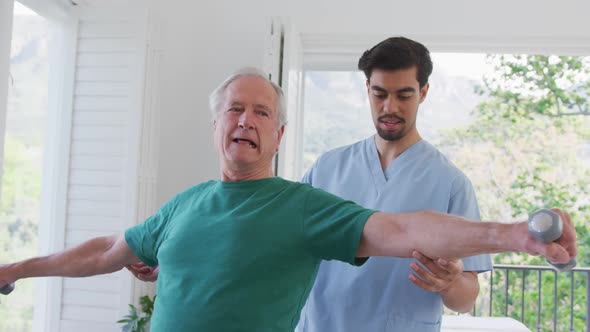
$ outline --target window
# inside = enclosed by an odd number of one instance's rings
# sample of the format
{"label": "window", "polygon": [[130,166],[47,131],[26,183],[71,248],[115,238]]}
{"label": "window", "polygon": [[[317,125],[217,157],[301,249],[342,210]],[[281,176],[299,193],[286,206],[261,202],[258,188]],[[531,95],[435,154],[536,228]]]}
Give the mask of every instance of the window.
{"label": "window", "polygon": [[[477,93],[475,88],[484,86],[483,77],[496,78],[495,84],[503,84],[504,93],[512,86],[519,91],[523,99],[522,109],[535,106],[534,101],[523,102],[529,97],[538,100],[540,90],[533,86],[534,80],[519,87],[500,78],[494,68],[501,55],[492,56],[487,60],[484,54],[433,53],[434,71],[430,78],[430,90],[424,103],[420,105],[417,122],[418,129],[422,137],[439,148],[457,164],[472,180],[478,191],[478,196],[484,217],[490,218],[511,219],[514,213],[521,216],[528,211],[514,211],[508,206],[495,204],[517,180],[517,175],[525,173],[517,167],[530,164],[531,159],[539,163],[548,162],[549,153],[541,154],[535,146],[520,146],[516,156],[505,152],[513,144],[536,144],[552,151],[561,151],[564,155],[552,156],[557,167],[550,179],[565,181],[571,185],[578,183],[566,168],[575,169],[581,182],[586,172],[590,171],[590,141],[587,133],[590,123],[587,102],[580,102],[576,105],[562,105],[564,114],[557,116],[550,114],[543,116],[533,112],[537,119],[533,124],[509,117],[510,111],[497,112],[496,119],[492,109],[500,105],[488,105],[488,96]],[[323,153],[337,147],[353,143],[375,134],[366,93],[364,74],[358,71],[306,71],[304,91],[304,124],[303,173]],[[585,64],[585,70],[579,70],[577,76],[568,81],[566,77],[559,78],[557,84],[563,89],[576,90],[583,100],[588,90],[584,83],[590,72],[589,58],[579,58],[581,64]],[[495,134],[510,129],[540,130],[531,134],[534,140],[517,140],[513,137],[499,142],[492,148],[486,140],[501,139]],[[482,115],[478,118],[478,106],[487,108],[487,125],[476,133],[473,126],[485,120]],[[588,204],[588,197],[582,196],[579,204]],[[558,60],[557,56],[547,58],[549,62]],[[507,55],[505,62],[511,61]],[[522,79],[515,77],[514,82]],[[478,139],[477,134],[484,138]]]}
{"label": "window", "polygon": [[[305,71],[304,126],[304,171],[310,167],[318,156],[334,148],[352,143],[370,136],[375,133],[367,97],[364,74],[359,71]],[[433,53],[432,57],[434,64],[434,71],[430,78],[430,91],[418,114],[417,125],[422,137],[435,145],[440,142],[442,131],[472,122],[471,111],[482,98],[473,91],[476,84],[481,84],[482,75],[490,70],[490,65],[485,63],[485,54]]]}
{"label": "window", "polygon": [[[45,126],[48,111],[48,49],[51,42],[49,23],[46,19],[16,1],[14,5],[13,30],[10,60],[10,75],[4,144],[3,171],[0,201],[0,262],[10,262],[24,259],[38,255],[39,243],[38,233],[41,210],[41,182],[45,144]],[[13,296],[3,297],[0,303],[0,331],[32,331],[35,292],[34,280],[26,279],[19,282]]]}
{"label": "window", "polygon": [[[483,220],[522,220],[531,212],[543,206],[561,207],[571,211],[579,233],[579,244],[587,243],[590,239],[586,221],[590,218],[590,122],[589,93],[590,57],[464,54],[448,53],[432,53],[434,71],[430,78],[430,90],[424,103],[420,105],[417,122],[418,130],[423,138],[436,146],[470,178],[476,190]],[[324,152],[369,137],[375,133],[366,92],[364,73],[352,71],[306,71],[304,91],[304,123],[303,172]],[[559,299],[569,304],[569,290],[575,288],[574,323],[576,330],[585,326],[585,277],[580,277],[572,287],[568,276],[559,281]],[[532,276],[527,281],[527,302],[532,307],[524,309],[525,324],[532,328],[536,328],[536,280]],[[524,265],[546,265],[539,257],[503,254],[494,256],[494,263]],[[569,328],[569,307],[558,308],[557,321],[558,330]],[[505,316],[502,295],[494,288],[494,308],[491,315]],[[553,299],[553,280],[553,275],[543,277],[543,299]],[[588,266],[590,262],[590,251],[581,244],[577,266]],[[541,317],[543,329],[552,327],[553,311],[544,309]],[[489,304],[484,297],[479,299],[477,315],[487,315]],[[519,290],[522,280],[520,276],[511,276],[511,287]],[[520,320],[519,302],[510,306],[517,312],[508,312],[509,316]],[[493,285],[503,285],[504,279],[494,277]],[[481,295],[490,291],[484,281]]]}

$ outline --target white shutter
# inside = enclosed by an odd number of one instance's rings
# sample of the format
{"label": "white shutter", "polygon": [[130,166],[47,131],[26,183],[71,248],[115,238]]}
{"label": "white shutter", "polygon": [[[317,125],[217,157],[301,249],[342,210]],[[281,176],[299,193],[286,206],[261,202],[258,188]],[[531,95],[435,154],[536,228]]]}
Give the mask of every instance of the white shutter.
{"label": "white shutter", "polygon": [[[154,135],[155,126],[153,118],[154,107],[153,96],[144,100],[145,89],[152,89],[146,83],[146,72],[154,73],[150,68],[146,68],[148,61],[154,66],[154,51],[150,49],[147,13],[136,7],[130,10],[119,7],[87,10],[83,8],[78,11],[77,40],[71,123],[71,135],[66,197],[64,248],[69,248],[91,238],[119,233],[137,222],[138,215],[143,218],[154,210],[152,197],[155,183],[155,169],[156,151],[145,138]],[[49,331],[76,332],[80,331],[93,332],[120,331],[120,325],[116,323],[128,311],[128,304],[136,301],[132,277],[127,271],[120,271],[112,274],[87,278],[64,278],[57,296],[49,301],[51,322],[45,325]],[[138,200],[144,200],[140,208]]]}

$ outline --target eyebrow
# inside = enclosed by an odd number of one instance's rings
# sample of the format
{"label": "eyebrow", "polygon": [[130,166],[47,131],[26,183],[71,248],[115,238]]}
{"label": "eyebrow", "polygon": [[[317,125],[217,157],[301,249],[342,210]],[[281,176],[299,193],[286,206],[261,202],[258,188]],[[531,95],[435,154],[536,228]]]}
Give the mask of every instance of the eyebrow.
{"label": "eyebrow", "polygon": [[[410,92],[415,93],[416,91],[416,89],[412,87],[406,87],[393,91],[396,93],[405,93]],[[376,91],[381,92],[385,92],[389,93],[387,90],[379,86],[375,85],[371,85],[370,89]]]}
{"label": "eyebrow", "polygon": [[230,106],[238,106],[242,107],[244,106],[243,103],[235,101],[234,101],[230,103]]}
{"label": "eyebrow", "polygon": [[254,104],[255,108],[262,109],[270,113],[272,113],[270,108],[265,105],[261,104]]}
{"label": "eyebrow", "polygon": [[[256,104],[253,106],[257,109],[262,109],[270,113],[271,111],[271,109],[270,108],[263,104]],[[237,106],[244,107],[244,103],[238,101],[234,101],[232,102],[231,102],[230,106]]]}

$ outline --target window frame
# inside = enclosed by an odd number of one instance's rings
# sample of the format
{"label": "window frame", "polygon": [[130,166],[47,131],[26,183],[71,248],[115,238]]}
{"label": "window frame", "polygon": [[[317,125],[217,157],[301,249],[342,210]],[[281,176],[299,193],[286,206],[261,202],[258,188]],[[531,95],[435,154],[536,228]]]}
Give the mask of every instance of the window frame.
{"label": "window frame", "polygon": [[[557,36],[529,37],[515,36],[508,38],[502,38],[495,36],[432,35],[417,35],[407,34],[406,37],[419,41],[428,47],[430,52],[451,53],[509,53],[532,54],[558,54],[576,56],[590,56],[590,37],[565,37]],[[303,77],[306,71],[356,71],[358,59],[363,52],[382,40],[397,34],[359,35],[333,35],[304,33],[297,36],[301,41],[301,48],[293,50],[298,54],[287,54],[293,57],[300,57],[302,62],[301,72]],[[303,83],[297,91],[285,91],[288,101],[291,97],[296,100],[297,110],[289,110],[289,114],[297,114],[296,118],[290,118],[286,130],[295,130],[302,133],[305,114],[303,108],[305,96],[303,92],[304,88]],[[295,135],[294,146],[300,148],[280,150],[281,154],[292,160],[294,165],[303,165],[303,134]],[[282,176],[296,174],[286,178],[298,180],[301,175],[279,165],[278,174]]]}
{"label": "window frame", "polygon": [[[13,5],[17,1],[40,15],[49,21],[54,39],[48,55],[50,64],[48,87],[48,95],[47,124],[44,143],[44,155],[41,191],[41,201],[39,227],[39,255],[46,255],[64,249],[66,199],[71,129],[71,120],[73,100],[73,87],[75,67],[71,65],[75,62],[77,20],[68,7],[56,0],[51,1],[35,0],[15,0],[9,3],[10,11],[2,14],[10,17],[10,23],[8,46],[0,48],[9,61],[0,64],[0,72],[10,72],[10,44],[13,31],[12,27],[14,15]],[[33,331],[57,331],[59,326],[61,291],[62,284],[59,278],[37,278],[35,282],[35,294],[33,324]],[[0,142],[3,148],[5,133],[4,126],[6,115],[6,103],[0,98],[2,103],[0,115],[3,124],[0,133]],[[2,95],[8,92],[7,84]]]}

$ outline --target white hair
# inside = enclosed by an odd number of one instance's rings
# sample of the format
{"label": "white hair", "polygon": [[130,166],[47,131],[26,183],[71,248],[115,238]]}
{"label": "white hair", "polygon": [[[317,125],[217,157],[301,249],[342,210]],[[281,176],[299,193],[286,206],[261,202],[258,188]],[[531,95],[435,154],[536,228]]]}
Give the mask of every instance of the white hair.
{"label": "white hair", "polygon": [[239,78],[249,76],[258,77],[263,79],[269,83],[273,88],[278,96],[277,109],[278,113],[279,127],[285,125],[287,121],[286,114],[286,104],[284,94],[280,86],[269,80],[266,73],[259,69],[251,67],[246,67],[238,70],[231,75],[220,84],[209,96],[209,107],[214,120],[217,116],[225,97],[225,91],[230,84]]}

